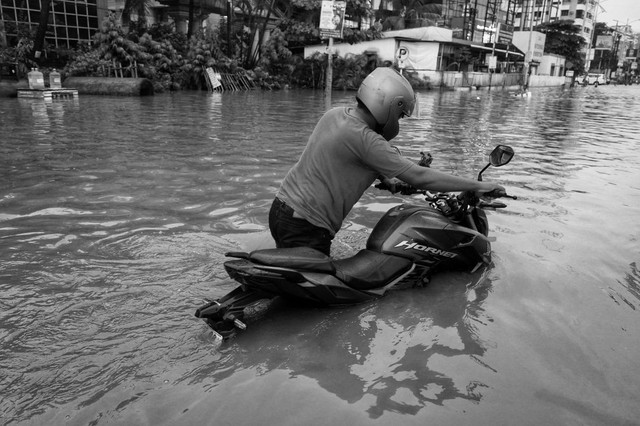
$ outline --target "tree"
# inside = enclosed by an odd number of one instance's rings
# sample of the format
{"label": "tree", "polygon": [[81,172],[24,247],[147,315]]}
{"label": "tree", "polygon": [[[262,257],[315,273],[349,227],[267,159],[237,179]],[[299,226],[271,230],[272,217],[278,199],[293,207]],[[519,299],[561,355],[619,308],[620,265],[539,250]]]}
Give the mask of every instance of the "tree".
{"label": "tree", "polygon": [[[128,26],[130,30],[136,29],[139,35],[144,33],[147,28],[147,18],[151,12],[151,7],[153,4],[153,0],[125,0],[124,7],[122,13],[122,24]],[[137,20],[136,24],[132,24],[131,15],[137,15]]]}
{"label": "tree", "polygon": [[[291,0],[284,10],[285,18],[280,21],[279,27],[285,34],[290,43],[293,47],[311,44],[317,44],[321,43],[319,25],[322,0]],[[380,31],[374,27],[364,29],[363,23],[373,17],[375,12],[371,7],[371,0],[346,0],[346,19],[358,23],[356,28],[345,27],[343,33],[343,41],[351,44],[363,41],[376,39],[380,38]]]}
{"label": "tree", "polygon": [[587,43],[580,35],[581,31],[581,27],[577,25],[571,20],[558,20],[535,26],[534,30],[546,34],[546,39],[544,52],[564,56],[567,61],[567,69],[571,69],[582,72],[585,66],[585,59],[582,54],[581,50]]}

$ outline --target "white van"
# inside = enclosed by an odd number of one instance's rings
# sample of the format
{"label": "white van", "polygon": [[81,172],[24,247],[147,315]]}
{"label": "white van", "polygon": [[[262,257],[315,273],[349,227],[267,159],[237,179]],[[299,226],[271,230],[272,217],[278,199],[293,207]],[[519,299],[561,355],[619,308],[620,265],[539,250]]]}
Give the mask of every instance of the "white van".
{"label": "white van", "polygon": [[587,85],[593,85],[597,87],[598,85],[602,84],[606,84],[606,79],[604,74],[596,73],[589,73],[583,76],[582,84],[586,86]]}

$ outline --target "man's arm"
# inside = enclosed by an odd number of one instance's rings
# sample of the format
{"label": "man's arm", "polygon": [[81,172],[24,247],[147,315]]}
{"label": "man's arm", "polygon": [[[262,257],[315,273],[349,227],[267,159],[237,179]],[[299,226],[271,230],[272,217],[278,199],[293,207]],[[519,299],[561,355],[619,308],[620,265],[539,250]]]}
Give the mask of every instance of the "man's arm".
{"label": "man's arm", "polygon": [[417,188],[437,192],[465,191],[486,192],[490,192],[494,190],[505,191],[504,187],[495,183],[485,182],[464,178],[437,171],[430,168],[415,165],[399,175],[397,177],[403,181]]}

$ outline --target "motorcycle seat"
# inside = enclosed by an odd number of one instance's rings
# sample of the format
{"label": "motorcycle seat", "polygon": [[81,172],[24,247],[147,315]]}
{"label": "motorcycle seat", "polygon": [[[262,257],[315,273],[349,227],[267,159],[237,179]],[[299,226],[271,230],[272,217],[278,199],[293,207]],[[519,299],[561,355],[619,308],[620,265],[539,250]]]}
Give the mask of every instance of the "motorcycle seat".
{"label": "motorcycle seat", "polygon": [[358,252],[355,256],[345,259],[333,261],[336,269],[336,277],[350,287],[361,290],[366,290],[383,287],[404,273],[410,270],[413,264],[412,260],[363,249]]}
{"label": "motorcycle seat", "polygon": [[257,250],[249,253],[248,258],[249,260],[259,264],[293,269],[297,270],[319,272],[333,274],[336,272],[334,265],[330,257],[319,251],[309,247],[298,247],[294,248],[282,248]]}

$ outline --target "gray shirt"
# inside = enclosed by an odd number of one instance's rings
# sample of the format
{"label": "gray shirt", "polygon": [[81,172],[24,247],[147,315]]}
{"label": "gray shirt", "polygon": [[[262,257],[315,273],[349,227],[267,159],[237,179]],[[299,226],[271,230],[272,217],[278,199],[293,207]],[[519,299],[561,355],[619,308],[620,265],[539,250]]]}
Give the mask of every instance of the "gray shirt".
{"label": "gray shirt", "polygon": [[313,224],[330,230],[333,235],[339,230],[346,216],[368,187],[381,175],[389,178],[398,176],[413,166],[419,167],[404,157],[381,136],[367,126],[365,121],[354,114],[354,107],[336,107],[325,113],[316,126],[299,160],[287,174],[276,196],[292,207],[297,214]]}

